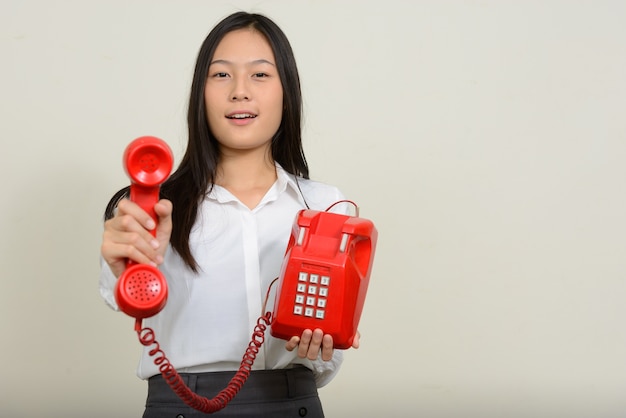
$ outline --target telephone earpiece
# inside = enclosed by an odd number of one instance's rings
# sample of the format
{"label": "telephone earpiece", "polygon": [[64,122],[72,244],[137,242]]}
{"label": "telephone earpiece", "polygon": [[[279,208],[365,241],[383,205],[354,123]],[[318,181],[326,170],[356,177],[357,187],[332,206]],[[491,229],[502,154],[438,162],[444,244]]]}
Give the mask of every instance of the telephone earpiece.
{"label": "telephone earpiece", "polygon": [[[130,200],[136,203],[151,216],[156,223],[158,219],[153,206],[158,202],[160,186],[168,177],[173,165],[172,153],[168,145],[161,139],[149,136],[144,136],[136,139],[129,144],[124,152],[123,161],[124,168],[131,181],[130,190]],[[165,305],[167,298],[167,281],[157,268],[150,265],[135,263],[129,259],[126,269],[118,279],[115,290],[115,295],[118,306],[126,314],[138,319],[148,318],[158,313]],[[156,229],[151,232],[155,235]]]}

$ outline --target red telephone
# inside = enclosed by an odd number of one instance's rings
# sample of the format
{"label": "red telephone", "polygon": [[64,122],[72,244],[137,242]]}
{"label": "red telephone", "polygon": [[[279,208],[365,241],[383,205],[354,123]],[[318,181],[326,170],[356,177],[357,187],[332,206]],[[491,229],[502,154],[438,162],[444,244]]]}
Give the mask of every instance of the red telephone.
{"label": "red telephone", "polygon": [[[173,165],[172,153],[168,145],[158,137],[144,136],[136,139],[129,144],[125,150],[123,160],[125,171],[131,180],[130,193],[130,199],[136,203],[150,215],[156,223],[157,217],[153,206],[158,202],[160,186],[168,177]],[[161,272],[153,266],[135,263],[129,259],[126,269],[117,282],[115,290],[115,295],[118,306],[125,313],[140,320],[154,315],[164,307],[167,299],[167,283]]]}
{"label": "red telephone", "polygon": [[372,222],[366,219],[333,213],[326,211],[301,210],[296,217],[281,272],[281,280],[274,306],[274,315],[270,331],[273,336],[285,339],[301,335],[305,329],[321,329],[332,336],[335,348],[344,349],[351,347],[356,333],[363,307],[371,271],[377,239],[377,231]]}

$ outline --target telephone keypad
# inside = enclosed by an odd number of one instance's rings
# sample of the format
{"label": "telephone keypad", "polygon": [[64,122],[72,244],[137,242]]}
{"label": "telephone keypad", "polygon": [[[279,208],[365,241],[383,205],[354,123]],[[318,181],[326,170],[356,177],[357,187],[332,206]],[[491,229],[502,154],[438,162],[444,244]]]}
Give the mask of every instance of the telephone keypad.
{"label": "telephone keypad", "polygon": [[297,293],[295,299],[294,314],[313,318],[324,319],[326,314],[325,309],[327,305],[328,289],[330,281],[330,277],[316,274],[310,274],[306,272],[299,272],[298,276]]}

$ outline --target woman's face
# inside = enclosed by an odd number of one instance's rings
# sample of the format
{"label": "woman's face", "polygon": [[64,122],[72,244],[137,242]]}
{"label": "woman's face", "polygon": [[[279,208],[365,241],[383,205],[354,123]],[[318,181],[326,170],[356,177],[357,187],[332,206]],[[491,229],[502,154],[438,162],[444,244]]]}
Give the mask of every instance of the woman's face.
{"label": "woman's face", "polygon": [[208,123],[212,133],[218,140],[222,155],[259,150],[267,151],[271,143],[271,139],[280,126],[283,107],[283,91],[272,49],[263,35],[253,29],[241,29],[228,33],[219,43],[209,67],[208,76],[205,87],[205,101]]}

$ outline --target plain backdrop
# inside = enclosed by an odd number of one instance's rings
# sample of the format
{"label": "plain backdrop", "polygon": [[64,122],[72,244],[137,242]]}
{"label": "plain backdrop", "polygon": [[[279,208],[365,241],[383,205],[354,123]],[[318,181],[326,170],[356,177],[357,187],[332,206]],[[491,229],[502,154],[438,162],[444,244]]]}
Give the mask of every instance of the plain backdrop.
{"label": "plain backdrop", "polygon": [[168,141],[179,161],[186,143],[186,106],[195,57],[202,40],[214,24],[236,10],[262,12],[273,18],[290,38],[301,72],[305,106],[305,145],[313,179],[335,184],[361,206],[361,215],[375,221],[380,233],[373,274],[361,323],[362,348],[349,351],[339,376],[319,391],[328,417],[615,418],[626,416],[626,113],[626,3],[619,1],[534,0],[312,1],[105,0],[101,1],[3,0],[0,6],[0,174],[3,199],[0,208],[0,356],[0,415],[4,417],[139,417],[143,410],[146,384],[134,375],[140,349],[131,318],[107,308],[97,292],[103,208],[113,193],[127,184],[120,158],[127,143],[141,135],[156,135]]}

